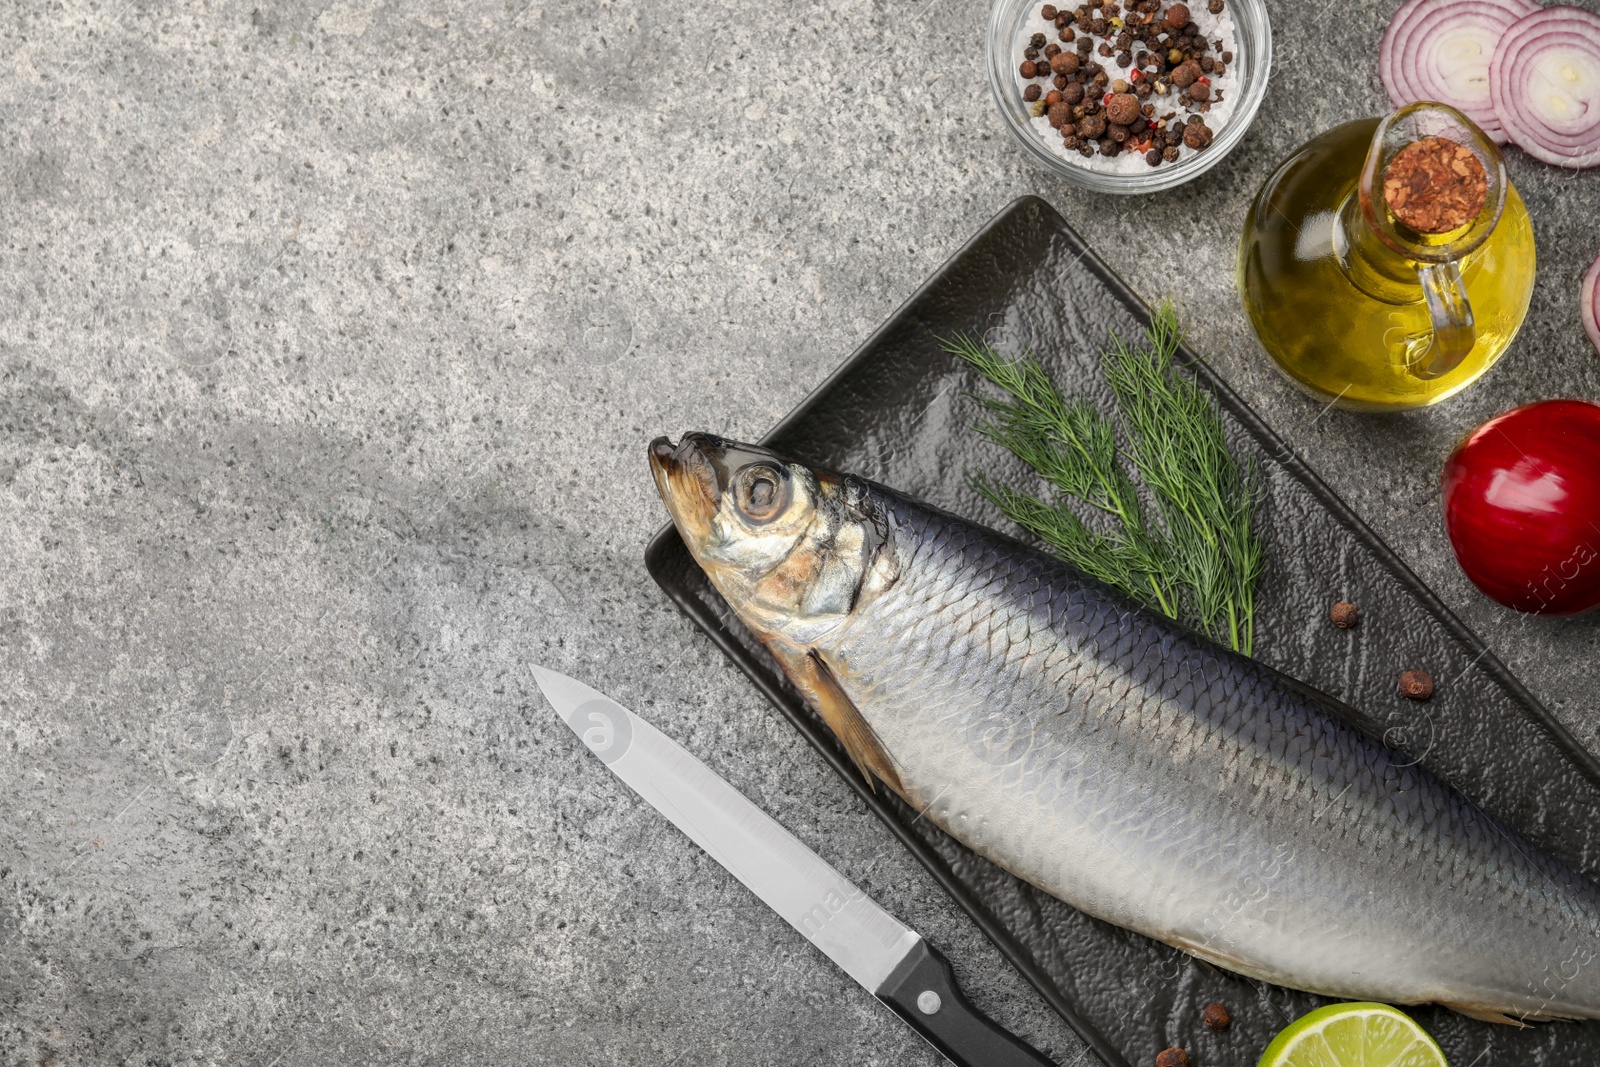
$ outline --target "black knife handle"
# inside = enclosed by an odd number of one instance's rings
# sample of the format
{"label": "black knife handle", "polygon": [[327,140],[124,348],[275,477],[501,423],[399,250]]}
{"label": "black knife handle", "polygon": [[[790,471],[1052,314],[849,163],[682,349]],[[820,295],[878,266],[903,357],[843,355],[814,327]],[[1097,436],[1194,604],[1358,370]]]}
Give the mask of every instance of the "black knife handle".
{"label": "black knife handle", "polygon": [[876,995],[957,1067],[1054,1067],[1053,1062],[988,1018],[971,1004],[959,988],[947,960],[924,941],[919,941],[878,989]]}

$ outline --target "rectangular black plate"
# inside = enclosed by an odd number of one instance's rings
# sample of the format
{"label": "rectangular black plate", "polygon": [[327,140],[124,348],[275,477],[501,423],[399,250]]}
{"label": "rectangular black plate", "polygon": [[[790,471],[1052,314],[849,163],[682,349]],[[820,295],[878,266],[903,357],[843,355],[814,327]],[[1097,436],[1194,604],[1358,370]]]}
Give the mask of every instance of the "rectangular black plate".
{"label": "rectangular black plate", "polygon": [[[1262,514],[1268,557],[1257,621],[1256,657],[1365,711],[1390,728],[1389,741],[1459,787],[1494,814],[1594,878],[1600,870],[1600,766],[1373,533],[1201,362],[1193,372],[1218,398],[1237,453],[1259,462],[1266,488]],[[973,376],[935,342],[961,331],[984,336],[1002,350],[1036,352],[1064,388],[1110,403],[1096,364],[1109,332],[1137,338],[1148,324],[1148,310],[1043,200],[1025,196],[990,222],[809,398],[763,440],[774,448],[803,460],[865,476],[1004,530],[1006,523],[971,488],[967,476],[982,469],[1014,484],[1030,484],[1019,464],[971,432]],[[1112,1066],[1148,1065],[1160,1048],[1184,1046],[1197,1064],[1251,1066],[1278,1028],[1326,1000],[1229,975],[1155,942],[1085,916],[973,855],[890,794],[868,792],[832,737],[716,594],[669,525],[647,547],[647,568],[664,590],[759,686],[1076,1031]],[[1414,1012],[1459,1067],[1512,1063],[1557,1066],[1600,1061],[1600,1023],[1556,1024],[1522,1031],[1479,1023],[1438,1008]],[[1428,669],[1441,684],[1430,704],[1409,703],[1396,693],[1397,673],[1412,666]],[[1236,1022],[1226,1034],[1213,1034],[1199,1022],[1200,1007],[1214,1000],[1230,1005]],[[1361,625],[1344,632],[1327,623],[1328,606],[1349,599],[1362,608]],[[1550,982],[1558,984],[1562,961],[1551,960]],[[1412,891],[1399,883],[1382,892]]]}

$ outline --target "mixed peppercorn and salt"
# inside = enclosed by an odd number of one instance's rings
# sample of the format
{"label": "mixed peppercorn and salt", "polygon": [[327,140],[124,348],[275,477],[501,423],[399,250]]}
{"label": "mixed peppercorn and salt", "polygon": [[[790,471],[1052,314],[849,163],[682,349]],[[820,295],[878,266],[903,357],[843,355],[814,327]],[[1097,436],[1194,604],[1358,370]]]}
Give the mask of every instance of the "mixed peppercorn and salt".
{"label": "mixed peppercorn and salt", "polygon": [[1045,4],[1019,28],[1018,90],[1034,116],[1030,124],[1049,150],[1066,160],[1098,171],[1132,172],[1177,162],[1187,154],[1206,149],[1233,111],[1232,77],[1234,26],[1224,0],[1196,0],[1195,10],[1184,3],[1139,0],[1123,5],[1106,0],[1067,9]]}

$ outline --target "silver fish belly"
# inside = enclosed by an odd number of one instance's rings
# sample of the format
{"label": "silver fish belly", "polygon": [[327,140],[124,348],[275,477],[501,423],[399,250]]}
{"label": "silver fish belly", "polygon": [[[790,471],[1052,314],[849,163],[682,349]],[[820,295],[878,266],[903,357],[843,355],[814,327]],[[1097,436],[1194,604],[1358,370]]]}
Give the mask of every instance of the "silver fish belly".
{"label": "silver fish belly", "polygon": [[952,836],[1019,877],[1099,918],[1149,935],[1240,973],[1319,994],[1400,1003],[1441,1002],[1478,1017],[1600,1017],[1600,892],[1585,878],[1506,830],[1450,786],[1346,722],[1331,700],[1142,608],[1058,562],[980,528],[884,492],[880,500],[898,577],[863,601],[815,646],[892,760],[907,799]]}

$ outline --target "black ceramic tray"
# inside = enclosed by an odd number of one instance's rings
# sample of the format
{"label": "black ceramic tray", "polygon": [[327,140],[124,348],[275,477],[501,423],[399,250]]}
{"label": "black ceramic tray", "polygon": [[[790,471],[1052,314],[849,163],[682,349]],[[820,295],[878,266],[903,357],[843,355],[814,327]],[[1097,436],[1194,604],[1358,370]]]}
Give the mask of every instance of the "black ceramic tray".
{"label": "black ceramic tray", "polygon": [[[1256,631],[1256,657],[1371,714],[1391,730],[1388,740],[1458,786],[1506,822],[1595,878],[1600,872],[1600,766],[1343,503],[1202,363],[1193,372],[1218,396],[1237,451],[1257,459],[1265,476],[1264,530],[1268,553]],[[1003,350],[1034,350],[1064,385],[1110,403],[1095,366],[1110,329],[1125,337],[1142,334],[1149,311],[1044,201],[1029,196],[1013,203],[969,242],[831,377],[763,440],[801,459],[866,476],[1003,530],[1010,527],[969,487],[968,474],[981,469],[1017,482],[1027,478],[1013,460],[971,433],[973,377],[934,340],[962,331],[983,335]],[[646,556],[649,571],[680,607],[743,669],[1078,1033],[1113,1067],[1149,1064],[1163,1047],[1184,1046],[1198,1065],[1251,1067],[1277,1029],[1326,1000],[1233,976],[1155,942],[1087,917],[973,855],[885,791],[869,793],[835,741],[711,588],[670,526],[653,539]],[[1457,1067],[1507,1064],[1556,1066],[1600,1062],[1600,1023],[1558,1024],[1523,1030],[1474,1022],[1440,1008],[1415,1010]],[[1396,693],[1400,670],[1425,667],[1439,683],[1429,704],[1410,703]],[[1213,1034],[1200,1023],[1200,1008],[1213,1000],[1230,1006],[1235,1022],[1226,1034]],[[1328,607],[1343,598],[1361,605],[1362,622],[1347,632],[1328,624]],[[1562,961],[1552,960],[1550,980],[1558,983]]]}

